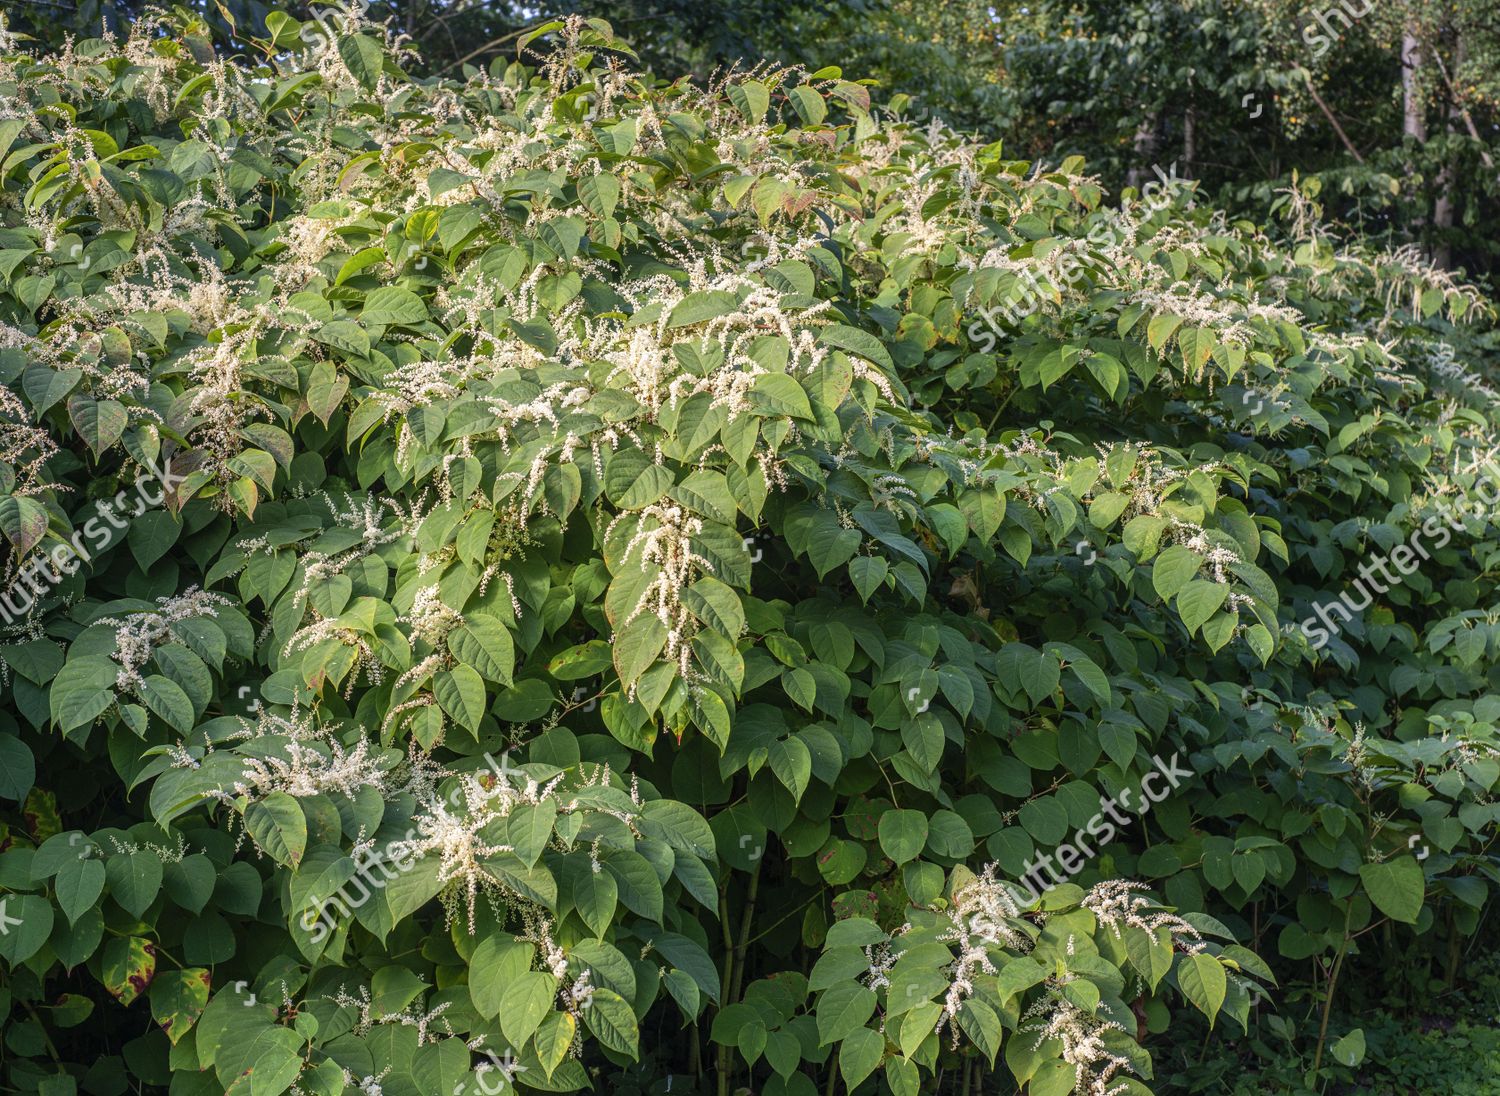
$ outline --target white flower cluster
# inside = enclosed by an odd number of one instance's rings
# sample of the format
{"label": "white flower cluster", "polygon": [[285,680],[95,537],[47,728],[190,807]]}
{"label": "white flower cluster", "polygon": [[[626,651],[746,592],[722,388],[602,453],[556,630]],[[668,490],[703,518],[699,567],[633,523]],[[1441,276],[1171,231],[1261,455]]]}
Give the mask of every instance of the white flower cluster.
{"label": "white flower cluster", "polygon": [[1204,946],[1200,932],[1184,919],[1162,908],[1141,892],[1147,889],[1145,885],[1134,881],[1116,879],[1095,884],[1079,905],[1093,913],[1101,925],[1110,930],[1116,938],[1122,938],[1124,927],[1133,927],[1154,935],[1163,928],[1170,934],[1174,948],[1192,954],[1202,951]]}
{"label": "white flower cluster", "polygon": [[653,613],[667,630],[666,655],[678,661],[680,671],[685,678],[690,676],[691,638],[697,621],[681,600],[681,593],[702,573],[713,573],[712,562],[693,550],[693,538],[702,532],[702,521],[674,503],[650,505],[640,512],[637,531],[623,554],[625,561],[638,552],[641,568],[656,567],[656,576],[647,586],[636,605],[617,630],[621,631],[643,613]]}
{"label": "white flower cluster", "polygon": [[952,924],[938,938],[956,945],[958,955],[945,971],[949,984],[936,1030],[940,1033],[945,1026],[952,1025],[954,1046],[958,1040],[958,1017],[965,1001],[974,991],[973,977],[977,974],[994,974],[998,972],[991,958],[992,949],[1026,950],[1030,945],[1030,938],[1013,922],[1019,920],[1020,910],[1008,887],[997,877],[998,865],[991,863],[982,873],[956,888],[947,914]]}
{"label": "white flower cluster", "polygon": [[387,767],[375,753],[375,747],[364,735],[350,748],[340,741],[331,727],[318,724],[313,715],[295,708],[285,717],[260,706],[253,720],[241,719],[244,729],[234,736],[237,741],[255,743],[256,752],[242,757],[242,774],[229,788],[216,791],[215,798],[240,807],[259,801],[277,791],[299,798],[335,791],[353,797],[362,787],[384,788]]}
{"label": "white flower cluster", "polygon": [[1062,1044],[1062,1059],[1075,1069],[1075,1092],[1089,1096],[1114,1096],[1129,1090],[1129,1085],[1111,1083],[1121,1070],[1131,1070],[1130,1060],[1109,1049],[1102,1037],[1109,1031],[1123,1032],[1121,1025],[1084,1011],[1057,991],[1050,992],[1036,1001],[1023,1017],[1021,1031],[1036,1032],[1036,1046],[1048,1040],[1057,1040]]}
{"label": "white flower cluster", "polygon": [[103,618],[94,623],[116,628],[116,648],[111,657],[122,666],[117,675],[116,686],[117,690],[134,692],[145,683],[140,671],[152,657],[156,648],[167,643],[180,642],[181,638],[173,629],[173,625],[191,619],[217,616],[217,607],[231,605],[230,599],[205,591],[195,586],[178,595],[158,598],[159,610],[128,613],[123,619]]}
{"label": "white flower cluster", "polygon": [[[413,744],[409,769],[401,789],[417,800],[411,835],[393,844],[389,852],[393,858],[412,861],[433,853],[439,857],[438,878],[445,888],[441,898],[450,923],[464,913],[471,933],[476,929],[476,903],[481,892],[492,899],[503,897],[523,909],[531,904],[484,864],[486,859],[513,851],[512,846],[491,839],[495,827],[519,807],[555,801],[559,815],[583,809],[578,796],[567,797],[561,791],[565,776],[560,774],[543,783],[509,763],[507,754],[497,766],[491,758],[489,771],[453,774],[436,765]],[[609,766],[598,765],[574,791],[609,784]],[[590,806],[616,817],[634,830],[634,813]],[[439,781],[456,775],[456,784],[447,795],[438,794]]]}

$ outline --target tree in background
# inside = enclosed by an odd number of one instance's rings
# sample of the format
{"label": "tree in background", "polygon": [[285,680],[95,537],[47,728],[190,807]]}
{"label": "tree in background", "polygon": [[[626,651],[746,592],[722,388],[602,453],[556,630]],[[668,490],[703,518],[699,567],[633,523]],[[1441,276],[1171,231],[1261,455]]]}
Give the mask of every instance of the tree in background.
{"label": "tree in background", "polygon": [[[1054,163],[1082,154],[1111,190],[1153,179],[1153,169],[1201,181],[1203,191],[1238,214],[1255,219],[1294,183],[1330,219],[1394,246],[1413,241],[1444,267],[1492,268],[1500,150],[1500,18],[1487,0],[1415,0],[1397,5],[1369,0],[969,0],[656,0],[379,0],[368,9],[410,38],[429,74],[513,60],[526,27],[577,12],[604,17],[630,37],[647,69],[708,81],[716,70],[771,60],[820,70],[833,58],[848,78],[873,83],[875,100],[918,118],[937,118],[961,131],[1003,140],[1009,154]],[[121,33],[148,5],[142,0],[27,0],[5,5],[11,27],[54,45],[68,34]],[[198,0],[188,6],[222,42],[259,26],[273,7],[305,19],[316,5],[239,0]]]}
{"label": "tree in background", "polygon": [[[418,72],[458,71],[465,62],[482,67],[497,59],[514,59],[517,42],[528,28],[575,13],[606,18],[627,32],[645,66],[654,72],[708,77],[715,68],[791,53],[787,40],[803,20],[836,13],[855,24],[871,15],[875,0],[557,0],[538,4],[526,0],[367,0],[352,4],[406,36],[419,51]],[[84,37],[107,31],[118,37],[148,9],[165,5],[142,0],[7,0],[3,5],[11,28],[53,45],[67,36]],[[243,34],[264,26],[265,16],[275,9],[305,20],[325,4],[300,2],[267,4],[259,0],[195,0],[171,7],[180,15],[196,13],[221,40],[244,43]]]}
{"label": "tree in background", "polygon": [[798,60],[836,56],[849,77],[874,77],[883,86],[913,93],[912,111],[1001,140],[1014,155],[1055,163],[1082,154],[1108,187],[1140,185],[1153,177],[1152,167],[1201,181],[1203,190],[1238,213],[1257,218],[1293,182],[1331,218],[1395,245],[1417,241],[1441,264],[1488,271],[1494,262],[1492,223],[1497,185],[1500,19],[1484,0],[1423,0],[1397,5],[1362,0],[1225,2],[1221,0],[1048,0],[934,5],[915,0],[889,0],[867,14],[831,8],[784,25],[764,24],[756,53]]}

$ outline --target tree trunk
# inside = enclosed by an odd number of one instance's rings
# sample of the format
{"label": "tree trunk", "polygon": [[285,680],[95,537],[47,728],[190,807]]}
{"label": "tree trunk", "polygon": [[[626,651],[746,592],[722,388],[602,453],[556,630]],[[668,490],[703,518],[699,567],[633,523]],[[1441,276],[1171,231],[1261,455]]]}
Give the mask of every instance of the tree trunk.
{"label": "tree trunk", "polygon": [[1154,110],[1142,120],[1137,129],[1133,139],[1134,162],[1128,172],[1126,180],[1127,185],[1139,190],[1150,177],[1150,167],[1154,163],[1157,143],[1158,115]]}
{"label": "tree trunk", "polygon": [[1184,119],[1183,154],[1185,163],[1183,177],[1190,179],[1195,178],[1194,164],[1196,160],[1197,150],[1197,116],[1195,107],[1190,106],[1185,110]]}
{"label": "tree trunk", "polygon": [[1423,142],[1427,139],[1424,107],[1419,73],[1423,62],[1421,42],[1415,32],[1416,27],[1408,27],[1403,35],[1402,50],[1402,77],[1404,97],[1404,117],[1403,134]]}
{"label": "tree trunk", "polygon": [[[1433,226],[1437,236],[1433,249],[1433,262],[1445,269],[1452,269],[1452,251],[1450,241],[1450,231],[1454,225],[1456,165],[1450,162],[1445,165],[1436,182],[1437,192],[1434,209]],[[1461,105],[1455,97],[1447,110],[1446,130],[1451,133],[1457,132],[1457,124],[1461,121],[1463,112]],[[1463,40],[1460,36],[1454,43],[1454,72],[1460,71],[1465,61]]]}
{"label": "tree trunk", "polygon": [[[1420,143],[1426,143],[1428,136],[1421,73],[1424,62],[1424,49],[1416,24],[1408,24],[1403,34],[1401,59],[1404,107],[1403,135]],[[1446,192],[1450,182],[1443,171],[1435,182],[1436,193],[1433,200],[1433,216],[1429,218],[1419,214],[1414,220],[1412,227],[1414,236],[1426,239],[1429,251],[1435,262],[1441,262],[1440,253],[1443,249],[1434,244],[1434,230],[1445,215],[1451,223],[1451,208],[1446,201]],[[1408,164],[1408,171],[1412,170],[1413,165]]]}

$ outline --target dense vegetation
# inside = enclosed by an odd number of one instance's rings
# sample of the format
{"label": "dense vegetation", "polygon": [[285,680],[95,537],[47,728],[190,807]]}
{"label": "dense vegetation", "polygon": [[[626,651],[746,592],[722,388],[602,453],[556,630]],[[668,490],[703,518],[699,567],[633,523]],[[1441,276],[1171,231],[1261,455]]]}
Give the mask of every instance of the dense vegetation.
{"label": "dense vegetation", "polygon": [[1229,218],[1178,179],[1110,193],[1078,158],[1047,167],[878,108],[855,73],[762,65],[701,82],[651,80],[602,20],[543,24],[516,43],[542,60],[429,77],[391,28],[333,9],[305,22],[276,12],[236,49],[190,13],[139,19],[124,39],[0,46],[0,533],[7,544],[0,749],[0,1084],[26,1092],[440,1093],[563,1091],[1115,1094],[1347,1086],[1392,1039],[1386,1018],[1361,1026],[1372,977],[1462,993],[1497,875],[1496,462],[1493,313],[1483,294],[1410,246],[1379,247],[1328,224],[1309,190],[1288,188],[1267,224]]}
{"label": "dense vegetation", "polygon": [[[1196,181],[1217,206],[1257,222],[1291,181],[1318,188],[1333,214],[1385,248],[1416,242],[1447,267],[1494,271],[1500,210],[1500,27],[1490,0],[989,0],[556,0],[360,0],[375,18],[391,21],[419,48],[411,72],[457,76],[464,64],[514,58],[517,41],[538,19],[575,13],[608,18],[658,75],[693,73],[701,83],[734,63],[800,63],[813,71],[834,60],[852,77],[876,79],[872,99],[917,119],[938,118],[960,130],[1003,142],[1010,157],[1056,163],[1079,154],[1110,191],[1151,180],[1153,166]],[[67,34],[94,36],[103,26],[118,34],[153,0],[7,0],[6,13],[16,27],[55,44]],[[271,9],[263,0],[202,0],[190,4],[223,39],[242,49]],[[279,1],[272,6],[306,19],[314,4]]]}

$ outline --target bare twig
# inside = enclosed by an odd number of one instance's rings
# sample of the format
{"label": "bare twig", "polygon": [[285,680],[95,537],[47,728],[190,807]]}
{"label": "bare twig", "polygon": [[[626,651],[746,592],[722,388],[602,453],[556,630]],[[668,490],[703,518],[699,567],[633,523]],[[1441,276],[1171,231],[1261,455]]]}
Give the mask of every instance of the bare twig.
{"label": "bare twig", "polygon": [[[1470,113],[1461,101],[1459,94],[1448,72],[1441,55],[1434,51],[1434,57],[1437,62],[1440,73],[1451,95],[1453,104],[1458,110],[1471,137],[1483,146],[1483,141],[1478,132]],[[1486,167],[1493,171],[1495,164],[1487,149],[1481,147],[1481,157]]]}
{"label": "bare twig", "polygon": [[518,38],[529,31],[530,27],[526,27],[490,41],[479,47],[445,67],[440,73],[446,73],[460,67],[469,61],[511,40]]}
{"label": "bare twig", "polygon": [[1358,163],[1365,164],[1364,158],[1349,138],[1326,103],[1316,90],[1309,72],[1304,69],[1303,73],[1307,88],[1313,99],[1332,126],[1339,138],[1354,157]]}

